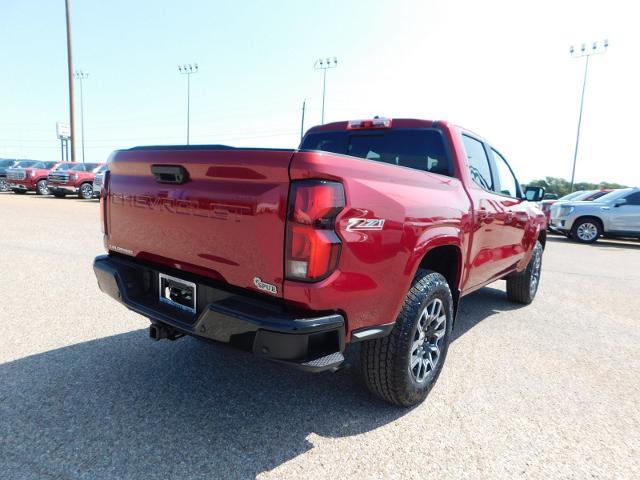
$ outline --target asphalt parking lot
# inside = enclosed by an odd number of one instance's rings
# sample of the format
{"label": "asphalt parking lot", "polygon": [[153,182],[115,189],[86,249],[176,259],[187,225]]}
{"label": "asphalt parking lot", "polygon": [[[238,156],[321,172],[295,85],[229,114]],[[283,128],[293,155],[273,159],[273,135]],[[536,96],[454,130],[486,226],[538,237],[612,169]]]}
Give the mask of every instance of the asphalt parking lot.
{"label": "asphalt parking lot", "polygon": [[92,258],[103,251],[97,201],[0,194],[0,329],[0,479],[101,478],[370,478],[640,478],[640,242],[602,241],[594,245],[578,245],[555,236],[547,242],[539,294],[532,306],[522,307],[507,303],[502,282],[465,297],[443,374],[425,403],[405,411],[374,400],[363,388],[353,353],[348,366],[338,372],[310,375],[255,359],[248,354],[186,338],[173,342],[151,342],[147,333],[148,322],[99,292],[91,267]]}

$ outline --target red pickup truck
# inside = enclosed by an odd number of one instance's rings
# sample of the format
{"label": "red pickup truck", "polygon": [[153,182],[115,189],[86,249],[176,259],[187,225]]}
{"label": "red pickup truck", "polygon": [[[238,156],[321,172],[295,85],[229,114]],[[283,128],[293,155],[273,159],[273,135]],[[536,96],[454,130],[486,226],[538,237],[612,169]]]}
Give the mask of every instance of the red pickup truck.
{"label": "red pickup truck", "polygon": [[34,191],[39,195],[46,195],[49,193],[47,183],[47,179],[49,172],[55,169],[59,162],[51,161],[42,161],[24,160],[18,162],[10,168],[6,169],[6,179],[11,190],[17,194],[24,194],[29,191]]}
{"label": "red pickup truck", "polygon": [[63,171],[52,171],[48,176],[48,184],[50,192],[57,198],[63,198],[68,194],[77,194],[78,198],[85,199],[89,199],[93,198],[93,182],[96,174],[104,164],[99,163],[76,163],[70,168]]}
{"label": "red pickup truck", "polygon": [[525,304],[532,302],[538,287],[546,235],[545,217],[536,205],[545,191],[537,186],[524,193],[502,154],[478,135],[443,121],[374,118],[370,120],[333,123],[309,129],[298,150],[238,149],[222,146],[174,146],[140,147],[115,152],[110,159],[101,198],[104,241],[108,254],[95,258],[94,269],[101,290],[152,321],[149,334],[154,340],[192,335],[231,344],[251,351],[257,356],[313,371],[337,369],[349,344],[361,343],[360,355],[365,382],[373,393],[393,404],[408,406],[424,400],[436,380],[444,363],[460,298],[494,281],[506,278],[508,299]]}

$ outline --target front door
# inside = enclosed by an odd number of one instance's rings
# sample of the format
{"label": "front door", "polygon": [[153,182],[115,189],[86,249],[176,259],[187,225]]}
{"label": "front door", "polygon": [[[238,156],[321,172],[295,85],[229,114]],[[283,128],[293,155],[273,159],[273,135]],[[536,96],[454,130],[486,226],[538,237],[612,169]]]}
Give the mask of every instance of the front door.
{"label": "front door", "polygon": [[620,203],[609,210],[611,216],[610,219],[611,230],[616,231],[623,232],[640,233],[640,191],[636,191],[623,197],[625,203]]}

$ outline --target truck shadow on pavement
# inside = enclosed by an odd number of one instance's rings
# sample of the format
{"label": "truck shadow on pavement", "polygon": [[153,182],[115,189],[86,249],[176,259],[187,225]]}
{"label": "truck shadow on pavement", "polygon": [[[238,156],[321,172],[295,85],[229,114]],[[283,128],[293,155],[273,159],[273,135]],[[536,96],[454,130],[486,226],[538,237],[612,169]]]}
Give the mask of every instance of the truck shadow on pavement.
{"label": "truck shadow on pavement", "polygon": [[[373,399],[361,384],[357,363],[357,348],[352,349],[345,368],[335,373],[308,374],[256,359],[246,353],[188,338],[173,342],[150,342],[145,329],[103,338],[42,353],[0,365],[0,464],[7,478],[176,478],[248,478],[272,469],[312,448],[315,434],[321,437],[340,437],[356,435],[382,426],[409,412]],[[465,299],[456,328],[454,340],[488,316],[509,306],[501,290],[485,289]]]}

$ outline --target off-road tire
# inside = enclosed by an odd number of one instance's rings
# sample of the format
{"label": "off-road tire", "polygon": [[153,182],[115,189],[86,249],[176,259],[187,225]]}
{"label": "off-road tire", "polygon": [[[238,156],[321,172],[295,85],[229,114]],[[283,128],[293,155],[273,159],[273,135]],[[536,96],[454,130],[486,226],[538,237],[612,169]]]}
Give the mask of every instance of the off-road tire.
{"label": "off-road tire", "polygon": [[537,241],[534,247],[531,258],[525,270],[521,272],[510,275],[506,278],[506,284],[507,298],[512,302],[524,304],[530,304],[534,299],[538,289],[540,280],[543,249],[541,242]]}
{"label": "off-road tire", "polygon": [[[361,349],[361,368],[366,386],[375,395],[390,403],[405,407],[411,406],[423,401],[435,384],[444,364],[451,336],[453,321],[453,302],[450,289],[446,280],[441,274],[428,270],[419,270],[414,279],[391,333],[385,337],[363,342]],[[438,298],[442,303],[443,312],[446,318],[439,356],[436,364],[421,383],[417,381],[411,372],[412,349],[421,316],[425,308]]]}

